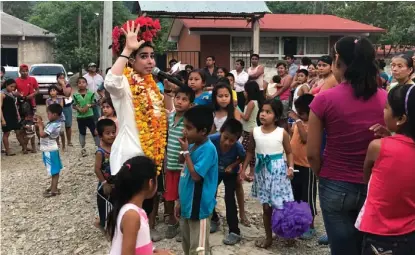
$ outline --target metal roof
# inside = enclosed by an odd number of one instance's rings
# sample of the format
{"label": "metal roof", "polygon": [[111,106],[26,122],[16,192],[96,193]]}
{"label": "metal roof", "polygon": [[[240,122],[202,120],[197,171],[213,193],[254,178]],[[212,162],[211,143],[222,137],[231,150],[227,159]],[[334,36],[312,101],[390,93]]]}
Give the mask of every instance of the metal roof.
{"label": "metal roof", "polygon": [[245,17],[258,15],[262,16],[266,13],[271,13],[264,1],[237,1],[239,2],[231,1],[193,1],[189,2],[185,1],[174,1],[170,2],[160,1],[139,1],[139,10],[150,15],[156,15],[174,17],[178,18],[183,17],[187,17],[189,18],[194,17],[198,18],[205,17]]}
{"label": "metal roof", "polygon": [[1,36],[16,36],[39,37],[47,37],[52,38],[56,35],[46,30],[27,22],[17,18],[2,11],[0,11],[1,21]]}

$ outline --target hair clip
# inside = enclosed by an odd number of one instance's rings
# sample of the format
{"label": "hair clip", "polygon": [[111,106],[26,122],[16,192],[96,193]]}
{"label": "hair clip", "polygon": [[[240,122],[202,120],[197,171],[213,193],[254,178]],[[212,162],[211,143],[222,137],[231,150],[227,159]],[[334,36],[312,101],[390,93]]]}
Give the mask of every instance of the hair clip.
{"label": "hair clip", "polygon": [[358,41],[358,39],[355,39],[354,43],[356,44]]}
{"label": "hair clip", "polygon": [[129,164],[125,164],[126,167],[130,170],[131,170],[131,165]]}

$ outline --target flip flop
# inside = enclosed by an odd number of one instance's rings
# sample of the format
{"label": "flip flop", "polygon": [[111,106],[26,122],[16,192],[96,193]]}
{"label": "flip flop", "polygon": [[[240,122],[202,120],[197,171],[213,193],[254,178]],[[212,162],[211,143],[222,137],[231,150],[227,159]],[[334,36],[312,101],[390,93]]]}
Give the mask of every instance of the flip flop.
{"label": "flip flop", "polygon": [[59,193],[57,192],[47,192],[49,193],[45,193],[44,192],[43,197],[48,198],[53,197],[59,195]]}
{"label": "flip flop", "polygon": [[6,156],[15,156],[17,154],[13,153],[7,153],[6,151]]}

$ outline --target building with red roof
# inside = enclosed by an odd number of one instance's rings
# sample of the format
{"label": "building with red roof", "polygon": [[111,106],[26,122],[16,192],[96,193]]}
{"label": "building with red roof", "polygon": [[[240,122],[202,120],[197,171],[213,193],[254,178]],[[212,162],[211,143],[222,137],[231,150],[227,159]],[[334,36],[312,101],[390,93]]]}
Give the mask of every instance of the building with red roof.
{"label": "building with red roof", "polygon": [[[266,14],[260,21],[260,52],[261,62],[266,65],[275,65],[275,60],[283,58],[287,53],[299,58],[306,56],[314,59],[330,53],[330,49],[338,39],[346,35],[363,36],[368,36],[373,33],[384,33],[384,29],[331,15],[297,14]],[[249,56],[252,50],[252,28],[250,22],[246,20],[220,19],[175,19],[169,33],[169,40],[177,43],[177,55],[173,56],[184,63],[188,63],[199,67],[204,65],[203,61],[207,56],[214,55],[218,66],[231,67],[236,59],[241,58],[249,65]],[[197,60],[190,52],[199,52]]]}

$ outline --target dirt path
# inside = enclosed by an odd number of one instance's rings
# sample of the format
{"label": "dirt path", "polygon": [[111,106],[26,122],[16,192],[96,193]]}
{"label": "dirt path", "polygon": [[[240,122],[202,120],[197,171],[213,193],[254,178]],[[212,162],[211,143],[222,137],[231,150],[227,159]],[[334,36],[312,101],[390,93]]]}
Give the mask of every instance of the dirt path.
{"label": "dirt path", "polygon": [[[6,157],[2,153],[1,162],[1,254],[13,255],[18,254],[52,254],[108,254],[110,244],[93,225],[96,212],[96,192],[97,183],[93,168],[95,150],[91,136],[87,135],[87,143],[88,157],[81,158],[76,125],[74,120],[73,142],[75,146],[70,148],[61,155],[64,166],[59,182],[62,194],[56,197],[45,199],[42,195],[43,190],[48,187],[49,181],[40,153],[25,155],[21,153],[14,135],[10,140],[12,150],[18,154],[13,157]],[[286,247],[283,241],[278,239],[268,251],[255,248],[254,243],[255,238],[261,237],[263,233],[261,226],[261,206],[249,196],[250,184],[246,183],[245,187],[247,212],[250,218],[254,223],[252,228],[241,227],[241,231],[244,238],[240,244],[232,247],[225,246],[221,243],[225,233],[225,229],[210,236],[212,254],[253,254],[257,255],[268,254],[292,254],[323,255],[329,253],[328,247],[317,246],[317,237],[309,241],[297,241],[294,247]],[[164,240],[155,244],[159,248],[170,248],[177,254],[182,254],[181,245],[174,240]],[[220,214],[224,215],[223,187],[221,187],[218,197],[218,207]],[[316,221],[318,237],[324,232],[320,215]],[[157,229],[164,231],[166,227],[163,223],[159,223]],[[45,109],[42,105],[38,110],[45,117]],[[160,219],[162,214],[160,210]]]}

